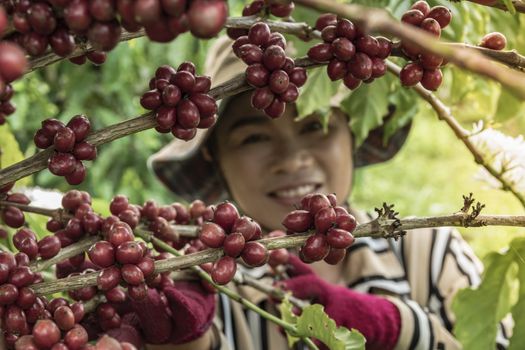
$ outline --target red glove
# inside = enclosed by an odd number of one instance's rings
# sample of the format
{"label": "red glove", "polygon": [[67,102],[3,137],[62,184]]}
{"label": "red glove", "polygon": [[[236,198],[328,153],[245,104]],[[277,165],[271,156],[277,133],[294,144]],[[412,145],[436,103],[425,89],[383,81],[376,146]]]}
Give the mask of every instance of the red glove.
{"label": "red glove", "polygon": [[215,313],[215,295],[206,291],[199,283],[191,282],[176,282],[174,287],[165,287],[163,292],[167,300],[167,305],[163,301],[159,292],[155,289],[149,289],[147,298],[140,301],[132,301],[131,305],[140,322],[140,327],[147,343],[158,344],[168,343],[179,344],[188,342],[196,339],[203,335],[210,327]]}
{"label": "red glove", "polygon": [[349,329],[355,328],[363,334],[367,341],[367,349],[393,349],[397,342],[401,326],[400,314],[396,306],[386,299],[369,294],[359,293],[345,287],[331,284],[318,277],[311,268],[305,264],[296,256],[291,255],[289,260],[290,268],[288,272],[293,277],[279,283],[283,288],[289,290],[298,298],[312,301],[323,305],[326,313],[335,321],[338,326],[343,326]]}

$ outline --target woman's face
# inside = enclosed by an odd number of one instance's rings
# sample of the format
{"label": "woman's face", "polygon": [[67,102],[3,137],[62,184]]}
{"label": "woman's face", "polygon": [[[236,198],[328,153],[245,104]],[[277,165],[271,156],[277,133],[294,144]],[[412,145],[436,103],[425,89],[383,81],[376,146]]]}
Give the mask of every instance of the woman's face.
{"label": "woman's face", "polygon": [[294,209],[304,195],[312,192],[335,193],[341,203],[349,194],[352,181],[352,163],[351,138],[347,123],[346,117],[340,113],[335,113],[330,119],[327,132],[323,131],[322,125],[317,116],[311,116],[296,122],[296,110],[294,105],[287,105],[285,114],[280,118],[272,120],[261,111],[253,109],[250,104],[250,93],[244,93],[231,102],[216,130],[215,152],[224,177],[229,187],[232,198],[240,207],[245,214],[253,218],[269,230],[282,228],[281,222],[287,213]]}

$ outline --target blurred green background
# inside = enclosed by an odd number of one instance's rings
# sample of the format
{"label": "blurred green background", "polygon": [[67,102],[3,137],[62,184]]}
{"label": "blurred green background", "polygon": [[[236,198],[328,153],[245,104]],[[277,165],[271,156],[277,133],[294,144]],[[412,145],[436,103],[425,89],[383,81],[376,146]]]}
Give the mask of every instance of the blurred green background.
{"label": "blurred green background", "polygon": [[[353,115],[352,127],[359,140],[381,122],[389,101],[397,102],[398,108],[395,117],[388,127],[391,132],[414,118],[414,123],[407,143],[401,153],[392,161],[357,171],[352,200],[358,207],[371,211],[385,201],[394,204],[402,216],[450,214],[462,206],[462,195],[471,192],[486,206],[483,213],[506,214],[523,214],[524,210],[514,197],[474,179],[478,169],[471,155],[444,122],[440,122],[433,111],[413,92],[400,86],[396,79],[390,76],[360,88],[346,98],[342,106]],[[143,38],[121,44],[109,54],[108,62],[99,67],[89,64],[77,66],[65,61],[30,74],[15,84],[17,113],[8,118],[8,124],[0,127],[0,146],[4,152],[1,159],[2,168],[36,152],[32,137],[43,119],[53,117],[66,121],[76,114],[87,114],[95,130],[138,115],[144,111],[139,104],[139,96],[144,92],[157,66],[164,64],[178,65],[185,60],[193,60],[202,74],[208,47],[212,41],[197,41],[187,33],[169,44],[154,44]],[[137,204],[151,198],[164,203],[176,200],[153,176],[146,166],[147,158],[170,141],[171,137],[149,130],[99,147],[99,157],[93,162],[87,162],[88,174],[86,181],[77,188],[89,191],[97,200],[100,209],[117,193],[126,195]],[[452,109],[453,114],[468,130],[475,121],[495,122],[498,130],[515,137],[525,132],[524,105],[495,83],[449,66],[444,69],[445,81],[438,94]],[[476,44],[486,32],[501,31],[507,36],[509,48],[525,53],[525,25],[515,16],[468,2],[429,1],[430,5],[443,4],[452,9],[454,17],[452,23],[442,34],[445,39]],[[525,234],[522,229],[491,227],[461,230],[480,256],[503,247],[515,236]],[[329,82],[323,70],[310,73],[313,83],[305,87],[299,105],[302,116],[315,108],[325,109],[329,97],[337,90],[337,84]],[[61,178],[55,177],[46,170],[18,183],[68,191],[71,187]],[[353,1],[388,9],[397,19],[413,2],[400,0],[380,1]],[[298,8],[294,16],[298,20],[304,20],[313,25],[317,14]],[[245,1],[229,0],[231,15],[239,15]],[[311,45],[295,41],[299,57]]]}

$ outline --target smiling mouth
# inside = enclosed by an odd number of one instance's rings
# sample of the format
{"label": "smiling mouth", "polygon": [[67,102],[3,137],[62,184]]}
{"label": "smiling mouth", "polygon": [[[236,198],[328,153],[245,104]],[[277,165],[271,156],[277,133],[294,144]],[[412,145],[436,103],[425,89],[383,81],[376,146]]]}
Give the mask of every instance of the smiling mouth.
{"label": "smiling mouth", "polygon": [[288,186],[288,187],[273,191],[267,194],[271,197],[282,200],[296,200],[300,199],[306,195],[315,192],[321,188],[322,184],[318,183],[312,183],[308,184],[304,184],[296,186]]}

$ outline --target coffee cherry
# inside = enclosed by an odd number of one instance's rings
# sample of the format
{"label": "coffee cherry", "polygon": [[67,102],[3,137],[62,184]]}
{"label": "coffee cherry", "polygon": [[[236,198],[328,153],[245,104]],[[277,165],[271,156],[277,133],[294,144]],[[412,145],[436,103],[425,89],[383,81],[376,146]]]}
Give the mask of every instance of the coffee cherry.
{"label": "coffee cherry", "polygon": [[428,4],[425,0],[419,0],[411,6],[411,9],[415,9],[421,11],[425,17],[429,14],[430,10],[430,6]]}
{"label": "coffee cherry", "polygon": [[74,146],[76,141],[74,132],[68,127],[63,128],[58,130],[54,138],[54,146],[57,151],[62,152],[70,152]]}
{"label": "coffee cherry", "polygon": [[110,204],[110,211],[113,215],[117,215],[128,208],[129,203],[127,197],[126,197],[122,195],[116,195],[112,200]]}
{"label": "coffee cherry", "polygon": [[248,265],[252,267],[262,266],[268,261],[269,255],[267,248],[260,243],[252,241],[246,243],[241,255],[244,262]]}
{"label": "coffee cherry", "polygon": [[379,46],[379,50],[377,54],[377,57],[382,59],[386,59],[391,54],[392,44],[390,40],[386,38],[382,37],[378,37],[377,39],[376,37]]}
{"label": "coffee cherry", "polygon": [[424,70],[422,68],[418,63],[409,63],[403,67],[400,73],[400,79],[403,86],[413,86],[420,82],[423,77]]}
{"label": "coffee cherry", "polygon": [[437,88],[441,85],[443,76],[442,77],[442,73],[440,69],[436,69],[434,70],[425,70],[423,74],[423,76],[421,80],[421,84],[427,89],[433,91],[437,90]]}
{"label": "coffee cherry", "polygon": [[59,250],[60,252],[61,244],[59,238],[53,235],[52,235],[44,237],[42,240],[41,239],[38,243],[38,252],[43,259],[48,259],[58,254]]}
{"label": "coffee cherry", "polygon": [[275,250],[270,251],[268,263],[270,266],[275,267],[286,264],[288,262],[289,256],[289,252],[284,248],[280,248]]}
{"label": "coffee cherry", "polygon": [[17,287],[12,284],[4,284],[0,285],[0,305],[10,305],[14,303],[17,299],[19,295],[19,293]]}
{"label": "coffee cherry", "polygon": [[45,135],[50,138],[53,139],[58,131],[59,130],[65,127],[65,126],[61,121],[51,118],[45,120],[41,122],[42,130]]}
{"label": "coffee cherry", "polygon": [[431,33],[438,37],[440,37],[441,33],[441,28],[437,20],[427,17],[422,22],[420,26],[420,28]]}
{"label": "coffee cherry", "polygon": [[86,116],[82,115],[76,115],[68,122],[67,127],[71,129],[74,133],[76,142],[82,142],[86,138],[89,133],[91,129],[90,121]]}
{"label": "coffee cherry", "polygon": [[206,222],[202,225],[199,237],[203,243],[204,243],[209,247],[214,248],[218,248],[222,246],[226,235],[223,228],[219,225],[215,223],[211,222]]}
{"label": "coffee cherry", "polygon": [[66,57],[74,51],[75,45],[74,37],[70,34],[66,28],[57,28],[54,32],[49,38],[49,43],[54,53],[62,57]]}
{"label": "coffee cherry", "polygon": [[232,49],[237,57],[240,57],[240,47],[241,47],[246,44],[250,44],[250,41],[247,35],[237,38],[235,41],[232,45]]}
{"label": "coffee cherry", "polygon": [[386,74],[387,69],[386,64],[383,59],[382,59],[376,57],[372,58],[372,78],[377,78],[382,76]]}
{"label": "coffee cherry", "polygon": [[343,61],[341,61],[337,59],[332,59],[328,65],[327,68],[327,72],[329,77],[332,81],[336,81],[341,79],[345,77],[347,74],[347,63]]}
{"label": "coffee cherry", "polygon": [[143,251],[141,246],[136,242],[132,241],[128,241],[123,243],[117,247],[116,252],[116,259],[118,263],[125,264],[137,264],[141,259],[143,255]]}
{"label": "coffee cherry", "polygon": [[353,243],[354,239],[350,232],[339,228],[330,228],[327,233],[326,238],[327,243],[332,247],[338,249],[345,249],[349,247]]}
{"label": "coffee cherry", "polygon": [[88,52],[86,55],[87,59],[96,65],[100,65],[104,63],[105,62],[107,58],[107,54],[105,52],[99,51],[91,51],[93,52]]}
{"label": "coffee cherry", "polygon": [[265,23],[261,22],[258,22],[251,26],[248,33],[248,37],[251,43],[255,45],[262,46],[266,44],[269,40],[271,34],[269,26]]}
{"label": "coffee cherry", "polygon": [[452,18],[452,15],[451,10],[444,6],[436,6],[432,8],[431,8],[429,13],[428,13],[427,17],[435,19],[439,24],[442,29],[446,27],[450,22]]}
{"label": "coffee cherry", "polygon": [[81,349],[88,341],[88,334],[82,326],[77,324],[70,330],[65,334],[64,338],[64,342],[68,347],[68,348],[72,350]]}
{"label": "coffee cherry", "polygon": [[19,78],[24,74],[28,67],[28,63],[25,54],[21,48],[17,45],[3,40],[0,44],[0,75],[5,83],[9,83]]}
{"label": "coffee cherry", "polygon": [[262,62],[267,69],[271,71],[277,70],[282,68],[286,62],[286,56],[285,52],[283,48],[277,45],[271,45],[265,49],[262,58]]}
{"label": "coffee cherry", "polygon": [[4,210],[0,212],[1,213],[1,217],[4,223],[8,226],[14,228],[18,228],[22,226],[24,224],[25,220],[24,213],[19,209],[11,206],[7,206]]}
{"label": "coffee cherry", "polygon": [[278,17],[287,17],[291,14],[295,7],[295,3],[291,2],[287,4],[278,4],[274,3],[270,4],[270,13],[275,16]]}
{"label": "coffee cherry", "polygon": [[69,185],[77,185],[83,182],[85,178],[86,174],[86,170],[84,165],[83,164],[80,160],[76,160],[75,168],[72,173],[66,175],[65,178]]}
{"label": "coffee cherry", "polygon": [[236,265],[235,259],[229,256],[224,256],[215,262],[211,271],[211,276],[215,284],[224,285],[231,281],[235,274],[237,267],[237,263]]}
{"label": "coffee cherry", "polygon": [[301,250],[305,258],[311,261],[318,261],[323,259],[328,254],[330,246],[329,246],[325,234],[314,234],[308,238]]}
{"label": "coffee cherry", "polygon": [[36,344],[32,335],[23,335],[15,342],[14,347],[15,350],[39,350],[39,348]]}
{"label": "coffee cherry", "polygon": [[39,320],[33,328],[32,333],[35,344],[40,347],[45,348],[49,348],[59,341],[61,337],[60,329],[58,327],[53,321],[49,320]]}
{"label": "coffee cherry", "polygon": [[372,71],[373,65],[372,61],[369,56],[363,53],[359,52],[348,62],[348,69],[352,76],[361,80],[365,80],[369,79],[372,75]]}
{"label": "coffee cherry", "polygon": [[270,75],[269,71],[260,63],[256,63],[248,66],[246,70],[246,79],[249,84],[254,87],[262,87],[267,86]]}
{"label": "coffee cherry", "polygon": [[240,255],[244,248],[245,244],[245,239],[242,233],[235,232],[225,237],[223,244],[223,248],[226,255],[236,258]]}
{"label": "coffee cherry", "polygon": [[284,36],[280,33],[279,32],[275,32],[270,35],[270,38],[263,47],[266,48],[271,47],[269,46],[275,45],[281,47],[284,51],[286,47],[286,40]]}
{"label": "coffee cherry", "polygon": [[335,25],[331,25],[324,28],[321,33],[321,36],[324,42],[328,42],[330,43],[334,41],[337,37],[336,31],[336,27]]}
{"label": "coffee cherry", "polygon": [[336,217],[336,213],[332,207],[325,207],[316,212],[314,220],[317,233],[324,233],[331,227],[335,224]]}
{"label": "coffee cherry", "polygon": [[355,229],[357,225],[357,223],[355,219],[352,215],[348,214],[344,214],[340,215],[338,213],[336,220],[336,224],[337,228],[339,228],[345,230],[349,232],[353,232]]}
{"label": "coffee cherry", "polygon": [[211,87],[211,81],[210,77],[206,76],[197,76],[199,77],[195,77],[195,84],[193,90],[193,92],[198,93],[208,93]]}
{"label": "coffee cherry", "polygon": [[276,70],[271,73],[269,80],[269,86],[272,91],[276,94],[280,94],[285,92],[287,89],[289,85],[289,78],[287,73],[282,70]]}
{"label": "coffee cherry", "polygon": [[287,90],[281,94],[279,95],[280,100],[286,103],[290,103],[294,102],[298,99],[299,95],[299,91],[296,85],[292,83],[291,82],[288,86]]}
{"label": "coffee cherry", "polygon": [[326,62],[332,59],[333,58],[332,49],[332,45],[327,43],[322,43],[316,45],[309,49],[308,53],[307,54],[309,58],[316,62],[321,63]]}
{"label": "coffee cherry", "polygon": [[272,118],[277,118],[283,115],[285,111],[286,106],[285,102],[282,101],[278,98],[274,98],[273,102],[268,107],[264,109],[265,114]]}
{"label": "coffee cherry", "polygon": [[138,285],[144,282],[144,275],[142,271],[135,265],[130,264],[126,264],[122,266],[121,271],[121,275],[124,281],[131,285]]}
{"label": "coffee cherry", "polygon": [[357,35],[357,29],[354,24],[350,21],[346,19],[339,19],[336,25],[336,35],[339,37],[344,37],[348,39],[349,40],[354,40]]}
{"label": "coffee cherry", "polygon": [[251,44],[245,44],[238,49],[238,55],[240,59],[247,64],[250,65],[261,62],[263,57],[263,52],[261,48],[255,45]]}
{"label": "coffee cherry", "polygon": [[65,153],[55,152],[49,159],[48,163],[48,167],[51,173],[58,176],[63,176],[67,175],[71,173],[75,170],[76,166],[76,160],[71,153]]}
{"label": "coffee cherry", "polygon": [[338,249],[331,247],[328,254],[324,259],[325,262],[331,265],[335,265],[342,261],[346,255],[346,249]]}
{"label": "coffee cherry", "polygon": [[433,70],[439,68],[439,67],[443,62],[443,57],[434,54],[426,53],[422,53],[420,57],[420,62],[422,67],[426,70]]}
{"label": "coffee cherry", "polygon": [[192,34],[199,38],[208,39],[216,36],[223,27],[226,21],[228,13],[228,9],[226,1],[222,0],[193,0],[191,3],[187,12],[188,25]]}
{"label": "coffee cherry", "polygon": [[288,230],[295,232],[304,232],[308,230],[313,224],[313,218],[309,211],[303,210],[294,210],[288,214],[285,218],[282,223]]}
{"label": "coffee cherry", "polygon": [[419,27],[424,19],[425,19],[425,15],[420,11],[416,9],[412,9],[404,13],[402,17],[401,16],[401,21],[405,23],[410,24],[414,26]]}
{"label": "coffee cherry", "polygon": [[152,275],[155,269],[154,260],[148,257],[144,257],[136,264],[143,273],[145,278],[147,278]]}
{"label": "coffee cherry", "polygon": [[113,20],[108,22],[96,22],[91,25],[87,33],[87,37],[92,44],[94,49],[100,51],[109,51],[113,49],[118,43],[120,39],[121,33],[121,28],[117,20]]}
{"label": "coffee cherry", "polygon": [[60,329],[64,331],[67,331],[73,328],[76,322],[75,321],[75,317],[73,312],[70,307],[66,306],[59,306],[54,312],[53,317],[55,322]]}
{"label": "coffee cherry", "polygon": [[124,222],[118,222],[113,224],[109,230],[107,234],[107,238],[110,243],[115,247],[117,247],[121,244],[125,242],[134,240],[134,236],[130,226]]}
{"label": "coffee cherry", "polygon": [[337,15],[329,13],[324,14],[320,15],[316,21],[315,27],[318,31],[322,31],[325,27],[332,25],[333,26],[337,25]]}
{"label": "coffee cherry", "polygon": [[306,71],[307,70],[302,67],[295,67],[289,75],[290,81],[296,85],[298,87],[299,87],[303,86],[307,79],[307,75]]}
{"label": "coffee cherry", "polygon": [[153,110],[161,106],[162,102],[161,94],[156,90],[150,90],[143,94],[140,100],[140,103],[142,107],[149,110]]}
{"label": "coffee cherry", "polygon": [[251,100],[251,106],[257,109],[264,109],[270,106],[273,101],[275,96],[274,95],[270,88],[266,87],[262,87],[262,88],[255,89],[255,90],[252,95]]}
{"label": "coffee cherry", "polygon": [[482,39],[480,45],[482,47],[488,48],[494,50],[502,50],[505,48],[507,41],[506,42],[506,37],[501,33],[497,32],[493,32],[493,33],[486,34]]}
{"label": "coffee cherry", "polygon": [[83,141],[83,142],[76,143],[73,150],[73,154],[77,160],[93,160],[95,159],[97,155],[97,151],[96,147],[92,144],[88,142]]}
{"label": "coffee cherry", "polygon": [[100,241],[93,244],[88,251],[88,255],[91,261],[96,265],[103,268],[113,265],[115,261],[113,245],[107,241]]}
{"label": "coffee cherry", "polygon": [[177,125],[175,125],[171,130],[173,136],[182,140],[188,141],[194,138],[196,134],[196,128],[189,129],[185,129]]}

